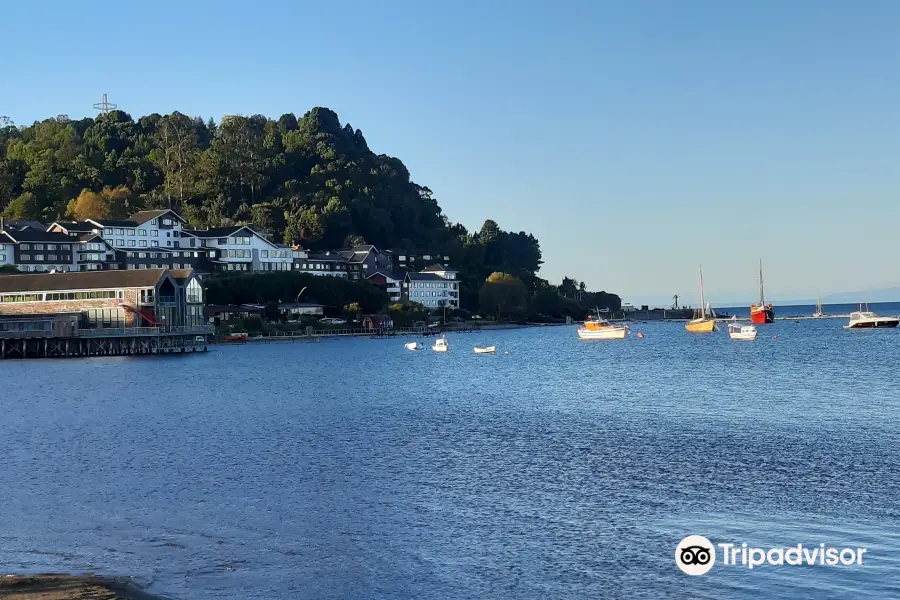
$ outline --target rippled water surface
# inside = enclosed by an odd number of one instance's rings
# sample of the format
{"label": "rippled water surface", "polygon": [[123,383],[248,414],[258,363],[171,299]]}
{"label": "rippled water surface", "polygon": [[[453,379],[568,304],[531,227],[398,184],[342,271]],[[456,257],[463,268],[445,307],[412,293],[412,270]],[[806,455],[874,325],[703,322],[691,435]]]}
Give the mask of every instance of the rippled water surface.
{"label": "rippled water surface", "polygon": [[[401,338],[222,347],[201,356],[0,362],[4,405],[0,426],[0,561],[6,571],[86,570],[135,576],[155,592],[176,598],[472,598],[855,597],[900,597],[900,330],[846,332],[839,320],[780,322],[761,328],[757,342],[731,342],[725,334],[690,336],[679,323],[637,324],[646,337],[618,342],[580,342],[572,326],[450,335],[451,353],[406,352]],[[706,576],[689,578],[674,567],[675,544],[690,533],[739,544],[864,546],[869,549],[862,567],[716,567]],[[492,342],[511,353],[476,357],[472,345]]]}

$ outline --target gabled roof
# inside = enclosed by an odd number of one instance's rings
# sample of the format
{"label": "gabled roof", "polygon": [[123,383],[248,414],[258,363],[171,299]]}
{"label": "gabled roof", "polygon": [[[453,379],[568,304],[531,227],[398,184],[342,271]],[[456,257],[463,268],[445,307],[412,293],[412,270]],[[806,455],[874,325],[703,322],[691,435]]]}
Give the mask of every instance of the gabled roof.
{"label": "gabled roof", "polygon": [[145,270],[120,270],[8,275],[0,276],[0,293],[36,292],[62,290],[107,289],[114,288],[147,287],[154,287],[166,273],[166,269],[147,269]]}
{"label": "gabled roof", "polygon": [[242,225],[236,225],[234,226],[230,226],[210,228],[205,230],[184,230],[184,232],[199,238],[215,238],[228,237],[233,235],[239,231],[246,228],[255,234],[249,227]]}
{"label": "gabled roof", "polygon": [[183,223],[185,222],[181,216],[169,209],[164,209],[160,210],[141,211],[134,214],[130,217],[136,224],[140,225],[148,221],[159,218],[167,213],[171,213],[172,217]]}
{"label": "gabled roof", "polygon": [[99,234],[93,233],[81,234],[78,238],[77,238],[79,242],[87,242],[98,241],[103,243],[109,247],[113,247],[109,243],[104,240]]}
{"label": "gabled roof", "polygon": [[49,228],[46,224],[33,220],[15,220],[13,221],[6,221],[6,228],[16,230],[31,229],[45,231]]}
{"label": "gabled roof", "polygon": [[73,243],[74,240],[69,236],[65,234],[57,232],[40,231],[32,229],[27,229],[16,231],[4,230],[3,233],[15,243],[24,242],[35,242],[40,243],[44,242],[53,243]]}
{"label": "gabled roof", "polygon": [[422,270],[422,272],[456,272],[456,269],[449,268],[440,263],[436,263],[429,266]]}
{"label": "gabled roof", "polygon": [[56,228],[62,229],[64,231],[71,234],[76,233],[89,233],[98,228],[98,225],[84,221],[80,222],[74,221],[57,221],[47,227],[47,231]]}
{"label": "gabled roof", "polygon": [[139,224],[134,221],[128,220],[100,220],[88,219],[88,222],[96,225],[102,228],[110,227],[129,228],[134,228]]}
{"label": "gabled roof", "polygon": [[411,271],[407,272],[406,279],[410,281],[448,281],[448,280],[434,273],[415,272]]}
{"label": "gabled roof", "polygon": [[194,269],[172,269],[168,271],[173,278],[181,283],[191,278],[194,274]]}
{"label": "gabled roof", "polygon": [[395,271],[381,270],[377,270],[365,278],[370,279],[376,275],[380,275],[388,279],[396,281],[401,281],[405,279],[406,273],[405,271],[399,272]]}
{"label": "gabled roof", "polygon": [[308,253],[308,260],[332,261],[335,262],[347,262],[347,257],[342,251],[325,251],[327,252],[312,253]]}

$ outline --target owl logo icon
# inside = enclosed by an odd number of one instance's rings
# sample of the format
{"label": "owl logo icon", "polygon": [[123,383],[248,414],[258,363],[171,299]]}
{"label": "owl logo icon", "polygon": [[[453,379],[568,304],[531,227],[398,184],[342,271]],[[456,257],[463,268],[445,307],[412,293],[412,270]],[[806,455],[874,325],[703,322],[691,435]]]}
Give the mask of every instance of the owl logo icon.
{"label": "owl logo icon", "polygon": [[685,538],[676,546],[675,557],[676,564],[681,571],[691,576],[702,575],[706,573],[711,569],[715,562],[715,548],[712,542],[704,536],[692,535]]}

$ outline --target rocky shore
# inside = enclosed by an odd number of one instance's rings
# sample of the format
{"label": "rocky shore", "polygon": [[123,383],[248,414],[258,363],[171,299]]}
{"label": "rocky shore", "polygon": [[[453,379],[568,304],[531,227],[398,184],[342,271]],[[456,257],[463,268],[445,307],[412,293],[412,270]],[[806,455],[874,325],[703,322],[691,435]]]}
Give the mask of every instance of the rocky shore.
{"label": "rocky shore", "polygon": [[86,575],[42,574],[40,575],[12,575],[0,576],[0,597],[4,600],[162,600],[157,597],[142,591],[127,578],[109,578]]}

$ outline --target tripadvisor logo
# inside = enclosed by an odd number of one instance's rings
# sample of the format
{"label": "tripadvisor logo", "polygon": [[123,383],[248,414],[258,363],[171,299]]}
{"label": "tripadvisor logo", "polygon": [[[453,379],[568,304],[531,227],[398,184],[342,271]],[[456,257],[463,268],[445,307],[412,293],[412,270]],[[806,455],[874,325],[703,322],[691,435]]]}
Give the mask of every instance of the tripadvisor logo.
{"label": "tripadvisor logo", "polygon": [[741,566],[751,569],[764,565],[813,566],[842,566],[862,565],[867,548],[855,547],[831,547],[822,543],[815,546],[806,546],[802,544],[787,547],[757,548],[744,544],[725,543],[713,544],[707,537],[692,535],[685,538],[676,546],[675,555],[676,564],[681,571],[692,576],[706,574],[716,562],[717,556],[716,547],[720,552],[720,565],[725,566]]}

